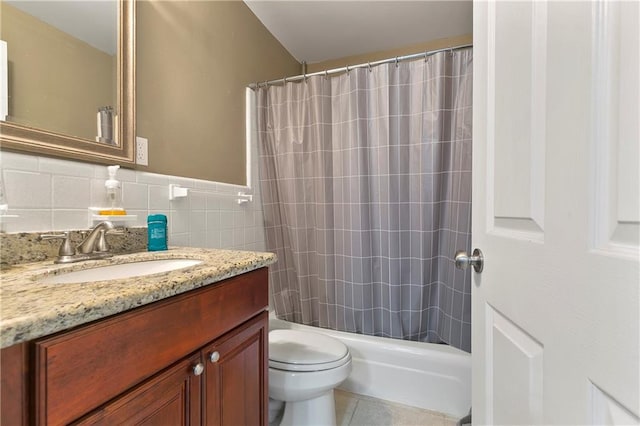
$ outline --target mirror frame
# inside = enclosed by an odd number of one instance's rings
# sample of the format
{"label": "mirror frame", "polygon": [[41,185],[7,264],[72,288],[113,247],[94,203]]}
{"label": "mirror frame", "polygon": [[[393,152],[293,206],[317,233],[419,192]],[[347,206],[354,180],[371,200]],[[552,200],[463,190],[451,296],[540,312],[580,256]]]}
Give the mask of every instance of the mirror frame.
{"label": "mirror frame", "polygon": [[78,137],[66,135],[36,128],[29,127],[5,121],[0,121],[0,149],[5,150],[17,151],[104,164],[134,165],[135,129],[135,0],[118,0],[117,45],[117,108],[119,112],[115,131],[119,144],[115,146],[105,144]]}

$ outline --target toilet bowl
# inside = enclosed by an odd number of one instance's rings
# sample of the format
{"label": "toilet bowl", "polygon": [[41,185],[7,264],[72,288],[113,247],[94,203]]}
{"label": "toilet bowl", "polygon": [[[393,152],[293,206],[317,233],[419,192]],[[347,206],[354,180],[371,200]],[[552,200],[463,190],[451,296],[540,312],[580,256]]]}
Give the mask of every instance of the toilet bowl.
{"label": "toilet bowl", "polygon": [[284,402],[284,413],[279,426],[336,425],[333,389],[346,379],[351,371],[351,356],[347,347],[336,339],[316,333],[293,330],[272,330],[269,334],[269,399]]}

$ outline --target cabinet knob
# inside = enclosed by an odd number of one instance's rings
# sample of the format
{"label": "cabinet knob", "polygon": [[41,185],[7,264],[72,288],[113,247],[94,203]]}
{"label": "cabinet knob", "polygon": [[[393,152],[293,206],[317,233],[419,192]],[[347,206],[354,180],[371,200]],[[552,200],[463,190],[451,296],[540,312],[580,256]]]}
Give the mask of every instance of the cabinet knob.
{"label": "cabinet knob", "polygon": [[211,353],[209,359],[211,363],[215,363],[220,359],[220,355],[218,351],[215,351]]}
{"label": "cabinet knob", "polygon": [[193,374],[197,376],[201,375],[204,371],[204,365],[201,363],[197,363],[197,364],[193,366]]}

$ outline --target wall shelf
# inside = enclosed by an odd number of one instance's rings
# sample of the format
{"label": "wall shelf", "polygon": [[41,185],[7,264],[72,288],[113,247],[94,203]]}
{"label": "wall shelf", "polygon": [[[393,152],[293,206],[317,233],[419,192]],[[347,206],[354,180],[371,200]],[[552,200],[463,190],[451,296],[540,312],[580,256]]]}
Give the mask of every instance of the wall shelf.
{"label": "wall shelf", "polygon": [[88,226],[93,227],[99,222],[107,220],[112,222],[116,226],[127,226],[127,224],[131,225],[131,222],[135,222],[137,219],[137,215],[101,215],[97,213],[105,208],[89,207],[89,222]]}

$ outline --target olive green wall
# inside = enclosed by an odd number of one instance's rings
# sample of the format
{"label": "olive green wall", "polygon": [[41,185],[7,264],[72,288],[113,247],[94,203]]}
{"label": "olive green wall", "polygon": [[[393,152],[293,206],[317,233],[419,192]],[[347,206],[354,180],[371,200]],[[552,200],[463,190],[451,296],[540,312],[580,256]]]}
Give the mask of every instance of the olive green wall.
{"label": "olive green wall", "polygon": [[137,167],[152,172],[245,185],[245,87],[251,83],[300,73],[300,65],[266,29],[242,1],[137,1],[137,109],[137,134],[149,139],[149,167]]}
{"label": "olive green wall", "polygon": [[8,66],[9,120],[24,125],[94,140],[97,132],[96,115],[99,107],[108,105],[115,106],[115,57],[91,46],[48,24],[5,3],[0,1],[0,39],[7,42]]}

